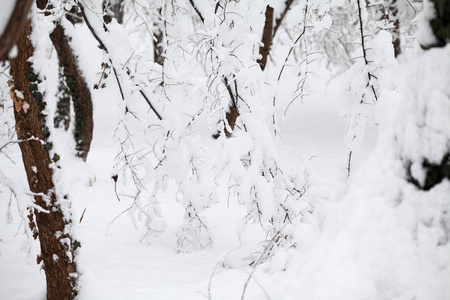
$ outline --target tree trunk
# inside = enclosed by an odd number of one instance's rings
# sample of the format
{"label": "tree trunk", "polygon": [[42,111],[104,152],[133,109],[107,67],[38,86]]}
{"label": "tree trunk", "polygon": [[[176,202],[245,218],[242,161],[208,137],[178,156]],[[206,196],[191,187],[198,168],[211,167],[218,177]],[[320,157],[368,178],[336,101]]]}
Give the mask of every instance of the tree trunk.
{"label": "tree trunk", "polygon": [[[153,34],[156,39],[153,39],[154,53],[154,61],[160,65],[162,66],[164,63],[164,58],[162,54],[164,53],[163,37],[164,37],[163,29],[161,28],[162,26],[158,24],[159,20],[156,22],[154,22],[155,28],[157,28],[156,32]],[[161,17],[162,10],[160,7],[158,10],[158,17]]]}
{"label": "tree trunk", "polygon": [[265,15],[265,23],[263,31],[263,35],[262,40],[263,46],[260,47],[259,53],[262,57],[257,61],[259,64],[262,70],[264,70],[266,65],[270,47],[271,47],[273,35],[273,20],[274,10],[271,6],[267,5]]}
{"label": "tree trunk", "polygon": [[[265,23],[263,31],[263,35],[262,40],[263,46],[260,47],[259,53],[262,57],[257,60],[263,72],[266,65],[270,47],[271,47],[273,35],[273,28],[274,10],[271,6],[267,5],[265,15]],[[224,82],[227,88],[228,92],[230,96],[230,103],[229,110],[226,114],[226,119],[228,124],[233,131],[239,113],[237,106],[238,96],[233,94],[232,90],[227,79],[228,78],[224,78]],[[228,131],[225,126],[225,133],[227,137],[231,137],[232,133]],[[213,137],[219,137],[217,135]]]}
{"label": "tree trunk", "polygon": [[391,30],[391,32],[393,36],[393,45],[394,49],[395,57],[399,56],[401,53],[400,29],[400,22],[398,16],[398,11],[397,0],[391,0],[391,2],[389,6],[389,11],[391,12],[392,16],[393,27]]}
{"label": "tree trunk", "polygon": [[400,29],[400,22],[398,16],[398,9],[397,0],[388,0],[382,7],[383,11],[382,12],[382,19],[387,21],[387,22],[392,24],[392,26],[389,30],[392,36],[392,42],[394,50],[395,57],[397,57],[401,52]]}
{"label": "tree trunk", "polygon": [[435,10],[435,16],[430,22],[430,26],[437,41],[429,47],[445,47],[450,41],[450,0],[431,0],[434,6]]}
{"label": "tree trunk", "polygon": [[[447,151],[443,156],[440,162],[430,162],[428,158],[424,158],[421,163],[426,176],[423,180],[423,184],[420,183],[420,179],[413,176],[411,169],[413,162],[409,160],[407,170],[408,180],[418,188],[427,191],[439,184],[446,179],[450,181],[450,147],[447,145]],[[429,21],[432,30],[436,40],[434,44],[428,45],[422,45],[423,48],[428,49],[435,47],[444,47],[450,43],[450,0],[430,0],[434,4],[435,14],[434,18]],[[447,93],[447,100],[450,101],[449,95]],[[445,92],[443,89],[441,92],[445,96]],[[441,59],[449,59],[448,57],[444,57]],[[428,101],[433,101],[431,97]]]}
{"label": "tree trunk", "polygon": [[30,189],[35,195],[35,204],[43,209],[41,210],[32,209],[30,219],[30,226],[40,241],[41,253],[38,259],[38,264],[42,260],[47,282],[47,300],[58,300],[73,299],[77,294],[76,286],[77,274],[77,269],[74,259],[73,241],[70,235],[70,221],[64,215],[59,203],[61,199],[57,199],[53,179],[53,171],[49,164],[57,162],[57,154],[52,161],[49,152],[53,145],[48,141],[49,131],[45,124],[45,115],[43,111],[45,104],[43,97],[38,88],[40,80],[34,72],[29,60],[32,56],[34,51],[33,46],[28,38],[32,32],[31,21],[28,19],[18,41],[18,56],[11,61],[11,74],[14,80],[10,82],[11,89],[10,94],[14,102],[14,113],[16,121],[16,129],[25,169]]}
{"label": "tree trunk", "polygon": [[[69,41],[61,24],[56,24],[56,27],[50,35],[52,41],[58,55],[63,74],[63,79],[73,103],[75,115],[75,123],[74,134],[76,145],[77,155],[85,161],[89,152],[93,134],[93,106],[90,91],[87,84],[78,67],[77,60],[69,43]],[[67,105],[67,103],[60,105]]]}

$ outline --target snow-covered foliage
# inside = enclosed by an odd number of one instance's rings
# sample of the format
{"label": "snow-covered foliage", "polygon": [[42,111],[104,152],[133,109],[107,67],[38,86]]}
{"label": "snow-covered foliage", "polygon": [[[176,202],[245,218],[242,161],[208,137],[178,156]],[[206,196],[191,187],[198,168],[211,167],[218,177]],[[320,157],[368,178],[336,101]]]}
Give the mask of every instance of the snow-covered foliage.
{"label": "snow-covered foliage", "polygon": [[[289,233],[288,223],[300,221],[302,212],[307,211],[308,205],[299,198],[305,193],[306,179],[303,174],[298,178],[294,178],[284,171],[278,156],[272,132],[269,127],[272,122],[272,93],[259,66],[256,62],[264,19],[265,3],[255,4],[223,1],[214,9],[213,3],[200,5],[197,13],[189,2],[175,2],[164,7],[166,47],[159,97],[151,99],[161,113],[161,120],[142,118],[148,129],[144,130],[152,157],[147,159],[141,175],[135,175],[133,180],[141,185],[145,176],[147,185],[140,188],[148,191],[148,203],[142,203],[142,195],[134,200],[138,213],[145,211],[149,233],[165,229],[163,224],[152,225],[149,221],[160,215],[156,206],[156,193],[166,188],[172,179],[177,187],[177,196],[185,209],[185,222],[178,235],[178,248],[183,251],[193,248],[203,248],[212,244],[212,238],[208,222],[200,213],[218,201],[227,201],[228,197],[217,197],[217,190],[227,187],[231,196],[247,206],[247,215],[241,222],[256,221],[263,225],[273,246],[293,246],[295,243]],[[228,140],[223,134],[225,129],[232,131],[224,116],[234,100],[240,114],[232,137]],[[198,14],[194,19],[187,12]],[[211,137],[219,132],[217,141]],[[133,157],[141,156],[139,149]],[[141,158],[136,164],[144,163]],[[122,136],[129,138],[123,131]],[[148,83],[148,78],[141,81]]]}
{"label": "snow-covered foliage", "polygon": [[[410,161],[415,162],[413,168],[416,178],[424,178],[421,162],[425,159],[439,163],[449,150],[450,132],[447,127],[449,121],[449,61],[442,61],[442,57],[449,57],[450,46],[443,49],[435,49],[427,51],[413,63],[402,70],[401,99],[394,105],[395,111],[382,127],[377,146],[372,155],[354,176],[350,184],[350,189],[343,201],[336,205],[328,205],[320,234],[315,242],[310,244],[296,261],[296,268],[286,285],[300,287],[292,289],[288,298],[333,299],[446,299],[450,296],[447,286],[450,275],[448,196],[450,190],[449,180],[444,180],[429,191],[419,190],[409,179],[408,170]],[[327,289],[321,289],[319,283],[327,282]]]}
{"label": "snow-covered foliage", "polygon": [[[112,13],[102,0],[54,1],[50,17],[38,13],[40,36],[32,37],[38,51],[33,61],[42,79],[41,90],[55,89],[54,59],[48,38],[54,21],[61,20],[73,39],[71,43],[79,57],[81,69],[93,91],[96,125],[91,158],[87,161],[97,175],[84,163],[74,159],[71,138],[66,146],[58,139],[66,134],[52,129],[53,152],[61,156],[61,161],[53,166],[56,191],[68,219],[74,214],[75,237],[83,245],[76,260],[80,268],[80,299],[166,298],[198,299],[200,293],[210,299],[414,299],[447,300],[450,296],[447,284],[450,273],[450,223],[448,198],[450,187],[447,174],[432,186],[428,185],[429,168],[448,162],[450,150],[450,47],[425,51],[411,45],[415,22],[435,16],[429,8],[419,15],[420,3],[397,0],[398,15],[385,17],[391,1],[293,1],[274,37],[264,71],[258,63],[267,5],[274,7],[274,25],[290,1],[178,0],[106,1],[111,5],[122,2],[123,23],[104,17]],[[11,103],[7,102],[7,64],[2,69],[0,103],[0,193],[2,218],[14,225],[11,196],[15,197],[24,222],[27,208],[35,208],[27,189],[18,183],[18,170],[8,174],[3,168],[19,158],[13,127]],[[399,17],[403,55],[394,58],[392,17]],[[63,12],[72,11],[78,6],[85,23],[73,25],[63,18]],[[47,120],[51,128],[54,98],[48,93]],[[422,29],[419,34],[424,44],[432,42],[430,30]],[[349,178],[349,151],[356,162]],[[235,125],[228,116],[234,112],[237,116]]]}

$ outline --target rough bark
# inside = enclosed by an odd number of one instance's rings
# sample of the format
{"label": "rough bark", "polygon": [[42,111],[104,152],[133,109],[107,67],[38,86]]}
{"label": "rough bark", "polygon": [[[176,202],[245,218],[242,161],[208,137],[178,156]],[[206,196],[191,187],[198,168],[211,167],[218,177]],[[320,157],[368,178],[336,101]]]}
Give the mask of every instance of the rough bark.
{"label": "rough bark", "polygon": [[267,5],[265,13],[265,23],[263,31],[263,35],[262,40],[263,46],[260,47],[259,53],[262,57],[257,61],[259,64],[262,70],[264,70],[266,65],[270,47],[272,43],[273,33],[273,22],[274,10],[271,6]]}
{"label": "rough bark", "polygon": [[90,91],[86,82],[79,69],[76,56],[74,54],[64,29],[60,24],[56,24],[56,27],[50,35],[50,37],[58,55],[58,57],[63,73],[63,78],[73,103],[75,115],[75,123],[74,134],[76,145],[77,155],[85,161],[89,152],[93,134],[93,106]]}
{"label": "rough bark", "polygon": [[56,300],[73,299],[76,295],[76,279],[77,269],[74,259],[71,236],[67,233],[67,229],[70,224],[64,217],[55,194],[55,188],[53,180],[53,171],[49,165],[57,160],[57,156],[52,160],[49,153],[52,145],[48,140],[49,133],[45,123],[45,115],[42,110],[46,107],[42,95],[38,88],[39,79],[28,60],[32,57],[34,51],[33,46],[27,37],[32,33],[31,22],[27,21],[18,41],[18,56],[11,61],[11,73],[13,80],[10,84],[11,88],[10,94],[14,101],[14,113],[16,121],[16,129],[23,160],[30,190],[35,194],[35,204],[47,212],[43,212],[33,209],[34,218],[30,215],[30,226],[40,240],[41,253],[37,260],[39,264],[42,260],[47,282],[47,300]]}
{"label": "rough bark", "polygon": [[16,4],[8,22],[0,38],[0,62],[8,59],[9,52],[16,43],[20,33],[23,27],[26,22],[28,13],[32,3],[33,3],[33,0],[16,0]]}

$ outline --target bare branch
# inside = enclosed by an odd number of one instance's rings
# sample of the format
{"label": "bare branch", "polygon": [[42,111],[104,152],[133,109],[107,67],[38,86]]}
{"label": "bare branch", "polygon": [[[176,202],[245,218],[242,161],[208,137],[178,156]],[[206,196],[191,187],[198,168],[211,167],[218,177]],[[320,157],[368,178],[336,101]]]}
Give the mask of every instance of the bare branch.
{"label": "bare branch", "polygon": [[204,23],[204,19],[205,20],[198,8],[196,6],[193,0],[189,0],[190,3],[193,8],[201,20],[203,24]]}
{"label": "bare branch", "polygon": [[0,38],[0,61],[8,60],[9,53],[12,48],[16,43],[27,19],[27,16],[33,0],[16,0],[16,4],[8,22]]}

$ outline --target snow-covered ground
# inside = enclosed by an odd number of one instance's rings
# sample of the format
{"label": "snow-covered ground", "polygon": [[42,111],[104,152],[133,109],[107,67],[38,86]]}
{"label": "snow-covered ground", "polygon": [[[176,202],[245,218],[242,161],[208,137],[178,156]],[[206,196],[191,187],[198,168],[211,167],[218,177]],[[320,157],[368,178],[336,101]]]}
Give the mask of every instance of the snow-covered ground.
{"label": "snow-covered ground", "polygon": [[[391,135],[374,125],[367,127],[361,148],[353,153],[351,175],[348,179],[348,149],[344,139],[348,120],[342,116],[342,83],[339,77],[329,81],[328,73],[315,73],[308,80],[309,95],[293,103],[282,118],[289,101],[280,97],[278,111],[281,136],[277,142],[280,157],[287,169],[300,169],[306,161],[308,177],[308,198],[314,210],[299,227],[297,249],[254,268],[248,265],[261,253],[261,242],[267,237],[259,224],[247,224],[245,231],[239,236],[238,223],[247,213],[246,208],[235,200],[227,201],[226,191],[219,198],[223,200],[204,211],[215,244],[200,251],[178,252],[176,246],[177,234],[183,225],[184,208],[177,200],[175,184],[169,184],[169,190],[157,196],[168,229],[156,236],[145,234],[140,226],[135,226],[128,212],[134,201],[123,189],[119,202],[111,176],[117,153],[117,140],[113,138],[118,121],[118,106],[122,103],[112,79],[105,89],[94,90],[94,137],[86,165],[69,154],[73,148],[72,138],[62,131],[56,131],[62,156],[65,187],[71,197],[75,239],[81,243],[76,259],[80,273],[78,300],[104,300],[234,299],[377,300],[381,299],[404,300],[450,300],[450,253],[448,243],[440,248],[433,244],[439,237],[440,229],[433,217],[443,204],[439,200],[450,188],[448,182],[443,183],[431,194],[421,194],[400,177],[401,168],[393,140],[403,134],[402,124],[393,119],[382,124],[397,126]],[[18,212],[16,200],[6,188],[0,191],[0,300],[43,300],[45,296],[45,275],[35,262],[40,245],[23,234],[26,225]],[[7,146],[11,159],[0,154],[0,170],[16,183],[27,185],[17,143]],[[88,56],[80,57],[91,87],[97,80],[102,53],[97,49]],[[448,48],[442,53],[430,54],[421,62],[432,65],[429,70],[438,70],[444,74],[449,63],[434,67],[435,56],[449,53]],[[427,93],[414,93],[418,85],[402,87],[404,94],[413,99]],[[416,80],[413,74],[420,66],[418,62],[400,76]],[[81,51],[96,48],[92,39],[80,45]],[[413,115],[414,105],[406,109],[405,118]],[[396,95],[386,110],[394,109]],[[81,35],[88,36],[87,28],[82,27]],[[437,88],[443,84],[435,80]],[[436,255],[427,259],[428,254]]]}
{"label": "snow-covered ground", "polygon": [[[112,136],[117,120],[114,102],[118,98],[98,97],[95,101],[95,125],[93,142],[86,167],[82,162],[68,161],[65,168],[69,177],[76,234],[81,243],[77,260],[81,271],[79,299],[207,299],[211,294],[211,299],[240,299],[244,285],[253,269],[246,265],[245,256],[259,250],[258,243],[265,238],[259,225],[249,225],[239,241],[236,232],[237,220],[245,214],[245,207],[234,203],[218,203],[206,212],[215,238],[214,247],[180,254],[175,249],[176,234],[183,222],[183,208],[175,199],[174,191],[160,199],[164,217],[169,228],[157,237],[141,240],[142,236],[134,227],[127,214],[120,215],[132,204],[125,197],[119,202],[116,197],[111,172],[117,148]],[[318,98],[307,97],[291,107],[281,126],[282,135],[280,153],[286,163],[299,163],[303,157],[309,157],[310,165],[308,170],[314,191],[318,198],[337,202],[346,190],[347,170],[347,153],[343,139],[346,122],[345,118],[339,116],[332,90]],[[17,214],[15,199],[10,200],[8,190],[1,193],[0,220],[0,300],[37,299],[45,293],[45,274],[36,266],[37,243],[33,241],[30,252],[28,248],[29,239],[22,234],[24,225]],[[245,299],[264,299],[266,292],[271,299],[279,299],[278,290],[271,290],[286,278],[283,272],[268,273],[258,269],[250,282]],[[1,158],[1,170],[7,170],[12,179],[26,184],[25,175],[19,155],[14,155],[15,166],[8,159]],[[354,165],[358,166],[371,150],[376,138],[376,129],[369,135],[360,155],[355,156]],[[13,218],[12,224],[7,224],[6,219],[10,211]]]}

